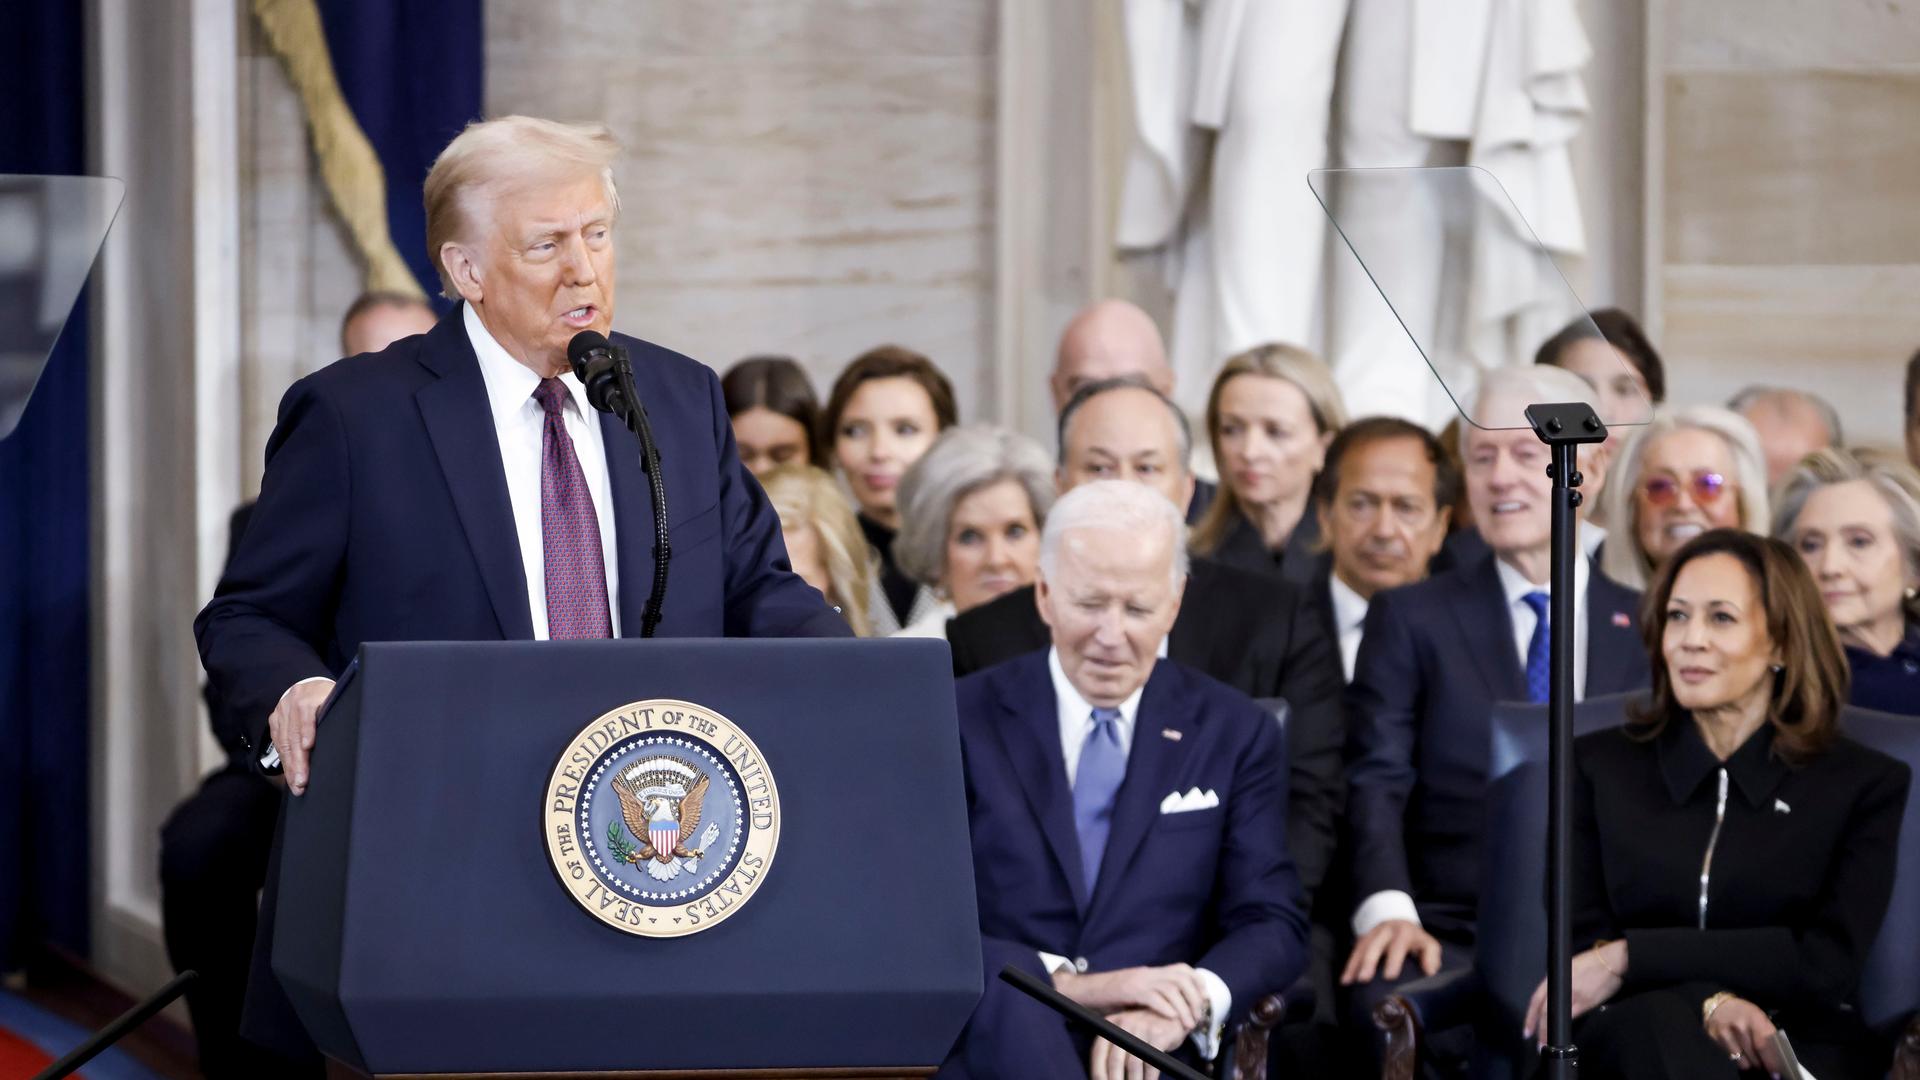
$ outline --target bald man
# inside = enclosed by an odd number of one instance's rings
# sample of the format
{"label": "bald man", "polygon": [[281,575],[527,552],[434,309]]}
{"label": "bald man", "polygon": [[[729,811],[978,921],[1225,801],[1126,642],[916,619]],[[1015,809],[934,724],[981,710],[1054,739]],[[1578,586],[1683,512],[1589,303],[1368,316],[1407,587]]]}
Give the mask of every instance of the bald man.
{"label": "bald man", "polygon": [[[1131,378],[1141,380],[1164,397],[1173,398],[1174,375],[1159,328],[1145,311],[1126,300],[1104,299],[1087,306],[1073,317],[1061,335],[1049,386],[1057,416],[1072,398],[1083,386],[1112,379]],[[1185,506],[1185,517],[1190,526],[1199,520],[1217,493],[1217,485],[1195,476],[1192,493]]]}
{"label": "bald man", "polygon": [[1759,436],[1766,462],[1769,489],[1776,489],[1803,457],[1820,449],[1841,445],[1839,413],[1829,403],[1811,394],[1781,387],[1754,386],[1743,390],[1728,402],[1728,408],[1749,421]]}

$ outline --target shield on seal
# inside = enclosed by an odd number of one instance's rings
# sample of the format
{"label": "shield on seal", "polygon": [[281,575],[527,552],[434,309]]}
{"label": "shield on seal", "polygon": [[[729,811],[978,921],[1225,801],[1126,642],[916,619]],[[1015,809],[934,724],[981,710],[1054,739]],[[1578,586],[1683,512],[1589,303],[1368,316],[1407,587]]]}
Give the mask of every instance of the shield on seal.
{"label": "shield on seal", "polygon": [[679,826],[676,819],[650,821],[648,827],[650,841],[657,853],[657,857],[663,862],[670,861],[679,837]]}

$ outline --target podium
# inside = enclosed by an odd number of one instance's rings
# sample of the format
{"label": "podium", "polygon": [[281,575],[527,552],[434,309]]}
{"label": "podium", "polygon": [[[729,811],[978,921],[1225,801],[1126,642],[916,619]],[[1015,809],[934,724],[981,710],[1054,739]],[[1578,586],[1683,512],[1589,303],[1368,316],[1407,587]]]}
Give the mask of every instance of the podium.
{"label": "podium", "polygon": [[271,966],[316,1044],[345,1075],[909,1076],[930,1074],[958,1035],[982,990],[982,964],[950,662],[943,642],[926,641],[652,639],[569,642],[367,643],[341,680],[319,726],[310,789],[285,812]]}

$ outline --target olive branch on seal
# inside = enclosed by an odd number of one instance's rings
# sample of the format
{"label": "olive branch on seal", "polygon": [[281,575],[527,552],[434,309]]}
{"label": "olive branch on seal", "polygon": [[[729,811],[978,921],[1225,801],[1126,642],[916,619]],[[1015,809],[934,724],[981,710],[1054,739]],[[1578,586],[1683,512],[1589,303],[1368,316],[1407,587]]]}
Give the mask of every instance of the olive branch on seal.
{"label": "olive branch on seal", "polygon": [[636,849],[627,840],[619,820],[609,821],[606,836],[609,849],[618,862],[633,862]]}

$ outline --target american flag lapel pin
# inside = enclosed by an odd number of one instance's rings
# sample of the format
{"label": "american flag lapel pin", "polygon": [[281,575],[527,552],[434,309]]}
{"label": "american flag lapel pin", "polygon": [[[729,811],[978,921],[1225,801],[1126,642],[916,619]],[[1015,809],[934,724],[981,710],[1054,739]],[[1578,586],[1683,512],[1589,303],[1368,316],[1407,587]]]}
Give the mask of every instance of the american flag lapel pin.
{"label": "american flag lapel pin", "polygon": [[1626,629],[1631,628],[1631,621],[1628,613],[1615,611],[1611,617],[1613,627]]}
{"label": "american flag lapel pin", "polygon": [[1176,742],[1181,740],[1183,734],[1179,731],[1171,728],[1163,728],[1162,735],[1165,739]]}

